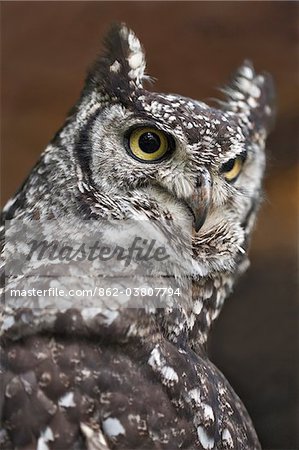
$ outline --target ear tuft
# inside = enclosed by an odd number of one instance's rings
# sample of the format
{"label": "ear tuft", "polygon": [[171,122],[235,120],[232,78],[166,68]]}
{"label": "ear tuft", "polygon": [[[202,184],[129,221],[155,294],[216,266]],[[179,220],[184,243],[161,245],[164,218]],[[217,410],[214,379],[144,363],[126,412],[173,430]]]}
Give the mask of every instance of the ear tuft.
{"label": "ear tuft", "polygon": [[228,86],[222,89],[226,97],[226,101],[222,105],[223,109],[236,113],[240,118],[241,124],[251,132],[263,132],[268,134],[272,127],[275,117],[275,91],[272,78],[268,73],[256,74],[253,66],[250,61],[244,61],[243,65],[237,70]]}
{"label": "ear tuft", "polygon": [[105,49],[104,54],[96,61],[89,74],[87,80],[87,85],[91,84],[93,88],[102,91],[112,97],[119,97],[123,100],[132,94],[132,91],[142,87],[142,83],[145,78],[145,69],[146,65],[145,60],[145,55],[140,42],[132,30],[131,30],[124,24],[119,24],[113,26],[108,33],[104,41]]}

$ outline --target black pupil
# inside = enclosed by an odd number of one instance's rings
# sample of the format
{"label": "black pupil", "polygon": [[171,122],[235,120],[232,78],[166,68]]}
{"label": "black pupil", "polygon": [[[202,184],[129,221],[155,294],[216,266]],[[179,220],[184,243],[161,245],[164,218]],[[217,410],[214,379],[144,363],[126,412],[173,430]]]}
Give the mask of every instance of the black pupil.
{"label": "black pupil", "polygon": [[144,132],[140,137],[138,142],[139,144],[140,149],[144,152],[149,154],[154,153],[158,150],[159,150],[161,143],[159,136],[155,133],[151,132]]}
{"label": "black pupil", "polygon": [[232,170],[236,161],[236,159],[230,159],[229,161],[224,164],[223,164],[222,168],[222,172],[228,172]]}

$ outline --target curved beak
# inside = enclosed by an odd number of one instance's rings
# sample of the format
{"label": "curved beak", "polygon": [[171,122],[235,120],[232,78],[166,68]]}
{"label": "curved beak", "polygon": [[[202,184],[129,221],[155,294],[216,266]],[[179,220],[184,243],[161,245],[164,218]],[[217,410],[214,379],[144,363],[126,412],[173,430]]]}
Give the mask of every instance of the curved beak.
{"label": "curved beak", "polygon": [[197,178],[196,186],[192,195],[187,203],[192,212],[193,216],[193,226],[196,232],[200,230],[204,223],[206,219],[210,204],[211,200],[211,192],[212,182],[210,174],[207,169],[204,168],[200,173]]}

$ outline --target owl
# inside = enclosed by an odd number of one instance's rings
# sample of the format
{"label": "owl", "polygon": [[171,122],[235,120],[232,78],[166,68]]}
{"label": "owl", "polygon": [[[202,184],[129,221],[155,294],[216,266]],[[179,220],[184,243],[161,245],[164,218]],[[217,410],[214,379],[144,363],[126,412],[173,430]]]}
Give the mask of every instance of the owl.
{"label": "owl", "polygon": [[3,299],[1,305],[1,448],[24,450],[201,449],[261,449],[258,439],[247,410],[224,376],[209,359],[207,349],[209,332],[235,282],[248,266],[247,250],[262,195],[262,182],[265,165],[265,141],[274,119],[274,88],[269,74],[256,74],[251,63],[246,60],[224,89],[224,99],[213,106],[180,95],[156,93],[145,88],[152,81],[145,73],[145,54],[137,37],[125,24],[113,26],[105,39],[105,51],[89,70],[80,98],[18,192],[5,206],[2,213],[3,251]]}

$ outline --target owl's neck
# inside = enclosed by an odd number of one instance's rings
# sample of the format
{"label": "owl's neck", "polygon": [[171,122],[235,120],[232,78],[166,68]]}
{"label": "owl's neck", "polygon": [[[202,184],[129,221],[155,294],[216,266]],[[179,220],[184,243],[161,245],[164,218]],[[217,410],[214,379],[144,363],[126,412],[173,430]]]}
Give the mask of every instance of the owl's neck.
{"label": "owl's neck", "polygon": [[[61,310],[61,299],[54,296],[51,300],[51,310],[46,309],[42,297],[38,304],[30,298],[13,298],[7,301],[7,307],[4,312],[4,321],[5,337],[22,338],[29,335],[47,332],[56,333],[73,336],[74,334],[99,339],[106,339],[110,342],[126,343],[132,340],[145,343],[149,340],[158,342],[162,336],[180,348],[191,346],[196,353],[204,353],[211,326],[219,314],[225,299],[231,290],[235,276],[231,273],[222,273],[212,278],[203,278],[192,283],[192,294],[187,303],[185,298],[173,305],[162,308],[125,307],[121,304],[111,306],[111,297],[107,297],[105,301],[95,298],[95,304],[83,304],[78,309],[74,304],[73,298],[68,308],[65,302]],[[32,277],[27,284],[27,278],[20,280],[22,289],[32,288]],[[12,279],[12,288],[18,288]],[[96,281],[101,284],[101,280]]]}
{"label": "owl's neck", "polygon": [[235,277],[233,273],[221,273],[213,278],[199,281],[194,281],[192,290],[193,300],[193,306],[192,317],[194,317],[194,324],[189,333],[189,339],[192,346],[206,346],[210,330],[213,324],[218,317],[220,313],[225,300],[231,292]]}
{"label": "owl's neck", "polygon": [[221,311],[224,301],[231,291],[235,278],[235,274],[231,273],[219,273],[211,277],[206,277],[192,282],[192,301],[190,306],[186,307],[180,307],[161,311],[159,318],[164,330],[164,334],[168,339],[176,344],[182,344],[187,343],[195,349],[205,349],[211,327]]}

